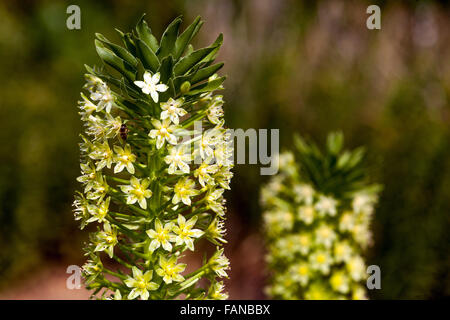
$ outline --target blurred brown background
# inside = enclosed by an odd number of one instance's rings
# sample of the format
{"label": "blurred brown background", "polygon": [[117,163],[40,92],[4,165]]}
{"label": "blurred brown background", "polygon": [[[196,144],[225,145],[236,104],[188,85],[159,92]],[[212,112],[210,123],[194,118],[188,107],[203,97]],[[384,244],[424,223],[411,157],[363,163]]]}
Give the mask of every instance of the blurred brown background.
{"label": "blurred brown background", "polygon": [[[385,185],[373,225],[375,244],[367,254],[368,263],[380,265],[382,273],[382,289],[369,294],[374,299],[438,298],[450,296],[450,235],[450,112],[450,21],[448,4],[435,1],[308,1],[271,0],[225,1],[216,0],[134,1],[130,0],[98,1],[1,1],[0,6],[0,117],[2,146],[0,150],[0,298],[67,299],[88,297],[84,290],[66,290],[67,265],[84,263],[81,248],[87,234],[79,231],[70,211],[78,173],[78,134],[82,131],[76,104],[83,81],[84,65],[100,64],[94,48],[94,33],[99,32],[119,42],[115,29],[130,30],[144,11],[154,33],[159,35],[173,18],[181,14],[185,17],[184,27],[199,14],[206,22],[196,40],[197,46],[205,46],[214,40],[218,33],[224,33],[224,43],[219,59],[226,63],[222,73],[228,75],[225,92],[227,125],[232,128],[280,128],[280,144],[289,149],[293,131],[310,136],[321,142],[330,130],[343,129],[349,147],[365,144],[369,152],[369,165],[373,180]],[[227,195],[229,210],[227,255],[231,258],[232,268],[227,286],[232,299],[264,298],[264,247],[260,228],[259,187],[268,178],[259,175],[259,166],[236,166],[231,193]],[[368,30],[366,9],[371,3],[381,6],[381,30]],[[81,7],[81,30],[68,30],[66,9],[72,3]]]}

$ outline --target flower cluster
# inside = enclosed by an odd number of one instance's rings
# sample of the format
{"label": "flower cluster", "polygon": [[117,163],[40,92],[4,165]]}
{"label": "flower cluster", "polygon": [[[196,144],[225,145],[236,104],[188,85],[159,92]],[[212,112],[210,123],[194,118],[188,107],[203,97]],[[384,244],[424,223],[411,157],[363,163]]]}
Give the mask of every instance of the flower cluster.
{"label": "flower cluster", "polygon": [[[229,263],[223,252],[225,210],[224,191],[230,188],[229,184],[232,177],[232,152],[229,136],[224,128],[222,96],[212,94],[216,90],[222,89],[223,78],[217,76],[216,72],[223,64],[212,64],[222,41],[222,35],[209,47],[194,51],[189,43],[203,22],[198,18],[178,37],[178,31],[181,21],[179,18],[170,24],[159,43],[142,18],[133,33],[120,33],[124,47],[112,43],[101,35],[97,34],[96,46],[98,54],[106,66],[115,70],[87,68],[85,93],[81,93],[79,105],[81,118],[86,126],[81,145],[81,176],[77,179],[83,186],[82,192],[78,192],[74,204],[75,219],[80,221],[82,228],[90,224],[96,225],[85,250],[89,259],[83,267],[87,288],[94,290],[93,295],[109,299],[174,299],[182,297],[193,299],[227,299],[221,278],[226,277]],[[199,268],[187,274],[187,266],[182,260],[186,252],[197,250],[199,241],[212,243],[216,250]]]}
{"label": "flower cluster", "polygon": [[[314,157],[309,153],[310,149],[306,149],[305,143],[297,154],[286,152],[279,156],[281,172],[262,188],[261,195],[262,204],[265,210],[264,219],[269,251],[267,258],[268,265],[273,272],[270,284],[267,288],[267,294],[274,298],[285,299],[366,299],[364,283],[367,275],[365,263],[361,253],[370,244],[371,238],[369,227],[377,197],[374,188],[361,187],[356,183],[347,186],[348,180],[340,180],[337,177],[358,173],[358,168],[353,167],[336,154]],[[312,170],[312,163],[318,163],[316,167],[328,172],[324,175],[316,175],[314,181],[308,173]],[[338,168],[327,168],[326,163],[332,157],[341,162]],[[347,165],[349,170],[343,170]]]}

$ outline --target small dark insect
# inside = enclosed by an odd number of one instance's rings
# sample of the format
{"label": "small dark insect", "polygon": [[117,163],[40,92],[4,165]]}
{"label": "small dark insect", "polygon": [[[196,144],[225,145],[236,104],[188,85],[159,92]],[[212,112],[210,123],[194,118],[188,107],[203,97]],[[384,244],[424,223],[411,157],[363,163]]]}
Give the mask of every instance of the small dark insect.
{"label": "small dark insect", "polygon": [[120,128],[119,134],[120,132],[120,136],[125,142],[127,139],[127,138],[129,130],[125,124],[122,124]]}

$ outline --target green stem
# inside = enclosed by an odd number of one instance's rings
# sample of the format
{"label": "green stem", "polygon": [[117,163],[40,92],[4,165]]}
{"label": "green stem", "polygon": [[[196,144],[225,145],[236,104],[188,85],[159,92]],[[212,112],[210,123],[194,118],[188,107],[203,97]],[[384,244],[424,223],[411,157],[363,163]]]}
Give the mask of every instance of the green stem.
{"label": "green stem", "polygon": [[[135,219],[136,217],[137,216],[126,214],[110,211],[108,212],[115,217],[131,220]],[[128,221],[131,223],[134,221]],[[140,219],[142,218],[137,218]]]}
{"label": "green stem", "polygon": [[113,176],[105,175],[107,178],[113,181],[125,184],[127,185],[130,184],[130,181],[128,180],[118,178]]}
{"label": "green stem", "polygon": [[132,269],[133,266],[122,259],[114,255],[113,258],[115,260],[121,264],[122,265],[128,268],[128,269]]}
{"label": "green stem", "polygon": [[136,206],[131,204],[127,204],[126,202],[122,197],[122,193],[120,192],[116,189],[110,186],[109,188],[112,192],[109,193],[113,198],[119,201],[127,206],[137,213],[145,217],[149,217],[149,212],[140,208]]}
{"label": "green stem", "polygon": [[192,125],[195,121],[202,119],[205,115],[206,114],[205,110],[201,110],[195,115],[186,120],[182,125],[181,128],[185,129]]}
{"label": "green stem", "polygon": [[149,256],[136,251],[136,249],[131,248],[119,243],[119,246],[122,250],[127,252],[133,255],[135,255],[146,260],[150,259],[149,258]]}
{"label": "green stem", "polygon": [[138,240],[142,240],[142,238],[129,229],[124,226],[111,217],[107,217],[106,219],[113,224],[118,226],[122,231],[125,234],[129,237]]}
{"label": "green stem", "polygon": [[104,268],[104,272],[105,272],[118,278],[122,280],[128,279],[127,278],[127,277],[120,274],[112,271],[108,269]]}

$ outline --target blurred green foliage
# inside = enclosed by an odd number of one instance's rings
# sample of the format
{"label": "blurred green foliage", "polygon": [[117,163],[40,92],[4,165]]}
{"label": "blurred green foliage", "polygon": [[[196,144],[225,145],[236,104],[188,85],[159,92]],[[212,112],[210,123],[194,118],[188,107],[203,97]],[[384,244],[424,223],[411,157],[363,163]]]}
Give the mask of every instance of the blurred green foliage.
{"label": "blurred green foliage", "polygon": [[[366,145],[373,180],[384,185],[374,223],[375,243],[367,262],[381,266],[383,289],[371,293],[372,298],[430,298],[450,296],[450,147],[449,110],[450,76],[449,7],[432,1],[379,3],[382,9],[382,30],[368,30],[365,26],[367,1],[316,1],[272,0],[230,1],[215,0],[175,1],[77,1],[82,13],[81,30],[68,30],[65,25],[68,1],[8,1],[0,3],[0,68],[2,75],[0,94],[1,147],[0,156],[0,282],[5,283],[46,261],[65,258],[73,262],[80,256],[82,238],[73,219],[70,206],[78,172],[78,135],[81,130],[76,104],[83,80],[84,64],[99,64],[93,43],[95,31],[111,39],[118,39],[112,28],[128,30],[145,11],[153,31],[160,35],[164,26],[181,13],[189,20],[200,14],[206,21],[205,29],[211,33],[196,40],[201,46],[211,42],[217,33],[224,32],[223,51],[219,59],[226,62],[225,100],[227,122],[231,128],[280,128],[281,145],[290,146],[293,131],[310,136],[317,141],[323,140],[329,131],[342,130],[350,147]],[[258,203],[259,185],[268,178],[260,176],[258,166],[237,166],[229,200],[230,210],[243,224],[239,233],[259,230],[260,214]]]}

